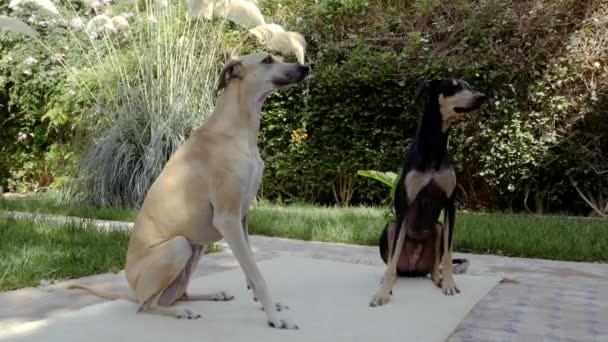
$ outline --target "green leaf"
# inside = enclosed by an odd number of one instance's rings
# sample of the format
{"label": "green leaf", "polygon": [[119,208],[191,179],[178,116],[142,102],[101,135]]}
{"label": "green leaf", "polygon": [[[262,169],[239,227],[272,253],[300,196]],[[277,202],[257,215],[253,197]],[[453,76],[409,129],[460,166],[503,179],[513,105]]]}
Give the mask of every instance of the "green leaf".
{"label": "green leaf", "polygon": [[398,174],[393,172],[383,172],[372,170],[358,170],[357,173],[358,175],[374,179],[379,181],[383,183],[392,188],[397,180]]}

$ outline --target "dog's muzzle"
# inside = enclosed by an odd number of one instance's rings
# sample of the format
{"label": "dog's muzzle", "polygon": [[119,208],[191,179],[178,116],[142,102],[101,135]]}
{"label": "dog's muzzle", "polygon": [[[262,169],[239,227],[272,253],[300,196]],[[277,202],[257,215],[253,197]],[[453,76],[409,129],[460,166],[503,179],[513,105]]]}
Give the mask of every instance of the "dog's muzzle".
{"label": "dog's muzzle", "polygon": [[303,65],[299,64],[299,65],[289,69],[283,77],[278,77],[273,79],[274,84],[279,87],[283,87],[299,83],[305,79],[308,75],[310,71],[310,67]]}
{"label": "dog's muzzle", "polygon": [[475,93],[473,98],[469,105],[466,107],[455,107],[454,110],[457,113],[467,113],[476,110],[480,108],[484,102],[486,102],[489,98],[486,94],[482,93]]}

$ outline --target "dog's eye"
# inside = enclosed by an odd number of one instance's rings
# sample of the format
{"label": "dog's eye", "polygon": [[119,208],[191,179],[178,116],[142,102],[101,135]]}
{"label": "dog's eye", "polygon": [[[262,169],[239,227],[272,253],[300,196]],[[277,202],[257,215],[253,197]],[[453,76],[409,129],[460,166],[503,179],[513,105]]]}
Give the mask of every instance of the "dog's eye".
{"label": "dog's eye", "polygon": [[265,64],[272,64],[274,61],[273,57],[269,55],[270,56],[268,56],[262,60],[262,63]]}

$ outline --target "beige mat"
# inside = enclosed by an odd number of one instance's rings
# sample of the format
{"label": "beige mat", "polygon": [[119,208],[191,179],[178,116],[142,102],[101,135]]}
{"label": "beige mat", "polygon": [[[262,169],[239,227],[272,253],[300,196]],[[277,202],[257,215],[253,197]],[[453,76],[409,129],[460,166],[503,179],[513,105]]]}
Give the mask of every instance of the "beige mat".
{"label": "beige mat", "polygon": [[241,342],[305,341],[310,342],[367,341],[410,341],[439,342],[446,339],[478,301],[482,299],[499,281],[498,277],[456,275],[456,282],[462,290],[461,294],[451,297],[445,296],[427,279],[398,279],[392,302],[382,307],[370,308],[368,304],[371,296],[378,287],[384,267],[333,262],[317,259],[284,257],[258,263],[268,283],[275,300],[288,305],[292,308],[279,314],[300,326],[300,330],[292,331],[271,329],[267,325],[265,315],[253,301],[251,293],[246,290],[244,277],[240,269],[213,274],[192,280],[190,293],[226,290],[237,297],[231,302],[208,302],[183,304],[203,315],[201,320],[181,320],[153,315],[135,314],[136,304],[121,300],[90,306],[69,314],[25,325],[13,332],[0,333],[0,341],[40,341],[49,342],[80,341],[93,342],[97,341],[194,342]]}

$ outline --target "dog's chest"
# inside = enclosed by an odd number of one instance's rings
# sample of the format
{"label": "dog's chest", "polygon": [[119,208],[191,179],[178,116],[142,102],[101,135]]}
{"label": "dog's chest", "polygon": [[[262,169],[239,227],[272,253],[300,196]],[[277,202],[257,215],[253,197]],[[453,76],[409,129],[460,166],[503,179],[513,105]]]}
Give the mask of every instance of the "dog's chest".
{"label": "dog's chest", "polygon": [[247,161],[246,174],[247,181],[245,183],[245,195],[244,197],[245,203],[243,203],[244,208],[248,208],[259,187],[264,167],[264,163],[258,154]]}
{"label": "dog's chest", "polygon": [[456,186],[456,177],[454,169],[452,167],[448,167],[438,170],[431,170],[423,171],[413,170],[408,173],[405,178],[405,185],[409,203],[413,202],[420,191],[432,182],[442,190],[446,194],[446,198],[450,198]]}

